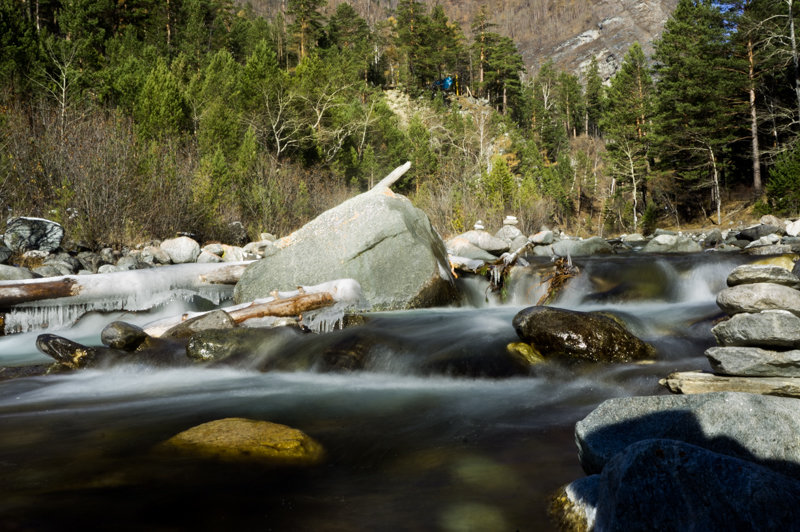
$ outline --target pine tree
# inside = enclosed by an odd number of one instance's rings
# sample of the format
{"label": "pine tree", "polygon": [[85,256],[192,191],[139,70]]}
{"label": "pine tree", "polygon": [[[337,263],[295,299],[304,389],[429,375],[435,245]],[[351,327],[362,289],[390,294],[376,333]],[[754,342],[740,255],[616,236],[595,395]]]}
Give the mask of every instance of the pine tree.
{"label": "pine tree", "polygon": [[655,44],[655,69],[658,79],[656,104],[657,112],[657,140],[662,163],[669,170],[673,170],[677,179],[697,188],[710,188],[712,201],[716,208],[717,222],[721,223],[721,173],[724,166],[726,149],[734,136],[735,126],[731,119],[735,114],[736,100],[735,96],[736,86],[730,63],[731,54],[729,36],[731,31],[719,6],[711,0],[680,0],[661,37]]}
{"label": "pine tree", "polygon": [[597,59],[594,55],[585,74],[585,98],[586,102],[585,113],[585,129],[587,134],[599,136],[600,130],[599,125],[603,111],[604,99],[604,90],[603,81],[600,75]]}
{"label": "pine tree", "polygon": [[635,232],[638,227],[639,192],[642,191],[642,205],[647,203],[645,185],[650,173],[650,154],[653,84],[647,65],[647,60],[640,45],[636,42],[629,50],[618,72],[612,79],[607,93],[606,108],[601,123],[607,143],[607,160],[609,167],[609,173],[616,181],[631,187],[633,228]]}
{"label": "pine tree", "polygon": [[288,0],[288,6],[287,13],[293,16],[294,20],[289,29],[290,33],[294,36],[296,43],[298,55],[298,62],[307,56],[309,52],[316,44],[324,24],[324,17],[320,11],[327,4],[327,0]]}

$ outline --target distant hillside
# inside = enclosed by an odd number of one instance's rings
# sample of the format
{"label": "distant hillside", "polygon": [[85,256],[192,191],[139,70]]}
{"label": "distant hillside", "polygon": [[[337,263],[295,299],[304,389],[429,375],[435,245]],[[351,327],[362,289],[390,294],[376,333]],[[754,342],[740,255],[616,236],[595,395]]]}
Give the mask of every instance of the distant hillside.
{"label": "distant hillside", "polygon": [[[660,34],[664,24],[679,0],[492,0],[423,0],[430,6],[437,3],[443,6],[449,18],[460,23],[468,36],[470,21],[481,5],[488,5],[498,33],[509,36],[517,42],[524,59],[531,71],[535,72],[541,63],[551,57],[561,69],[580,73],[593,55],[597,56],[603,75],[607,77],[614,73],[631,43],[639,41],[649,54],[651,41]],[[350,0],[350,4],[371,23],[386,18],[395,8],[398,0]],[[268,15],[282,9],[287,0],[250,0],[257,13]],[[332,11],[342,0],[329,0],[328,10]]]}

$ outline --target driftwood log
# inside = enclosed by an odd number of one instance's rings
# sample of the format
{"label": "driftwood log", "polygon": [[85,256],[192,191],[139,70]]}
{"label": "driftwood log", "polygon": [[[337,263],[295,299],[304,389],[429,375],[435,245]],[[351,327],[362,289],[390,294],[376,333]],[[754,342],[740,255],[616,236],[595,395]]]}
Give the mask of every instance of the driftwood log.
{"label": "driftwood log", "polygon": [[267,317],[292,317],[301,315],[302,313],[322,308],[333,305],[335,301],[332,295],[326,292],[318,292],[320,293],[301,294],[284,299],[278,299],[264,303],[252,303],[243,308],[228,312],[235,323],[239,324],[249,319]]}
{"label": "driftwood log", "polygon": [[782,377],[742,377],[722,376],[696,371],[671,373],[666,379],[661,379],[658,383],[668,388],[671,392],[679,394],[693,394],[728,391],[752,393],[757,394],[800,398],[800,378]]}

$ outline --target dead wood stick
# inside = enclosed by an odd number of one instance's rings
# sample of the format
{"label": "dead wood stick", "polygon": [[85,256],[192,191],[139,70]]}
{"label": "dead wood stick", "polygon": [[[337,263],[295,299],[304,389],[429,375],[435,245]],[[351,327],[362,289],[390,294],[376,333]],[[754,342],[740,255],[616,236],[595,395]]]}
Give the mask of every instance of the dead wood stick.
{"label": "dead wood stick", "polygon": [[255,303],[241,309],[230,311],[229,314],[234,321],[238,324],[249,319],[271,316],[274,317],[288,317],[297,316],[305,312],[333,305],[335,302],[333,297],[330,293],[324,292],[301,294],[291,297],[258,304]]}
{"label": "dead wood stick", "polygon": [[57,280],[51,281],[5,284],[0,287],[0,308],[7,308],[20,303],[49,299],[75,296],[79,294],[82,286],[73,278],[66,277]]}
{"label": "dead wood stick", "polygon": [[370,191],[379,191],[390,187],[401,177],[409,170],[411,166],[411,162],[409,161],[404,164],[396,168],[371,189]]}
{"label": "dead wood stick", "polygon": [[236,284],[241,278],[245,270],[250,264],[235,264],[228,267],[213,271],[199,276],[199,282],[211,284]]}

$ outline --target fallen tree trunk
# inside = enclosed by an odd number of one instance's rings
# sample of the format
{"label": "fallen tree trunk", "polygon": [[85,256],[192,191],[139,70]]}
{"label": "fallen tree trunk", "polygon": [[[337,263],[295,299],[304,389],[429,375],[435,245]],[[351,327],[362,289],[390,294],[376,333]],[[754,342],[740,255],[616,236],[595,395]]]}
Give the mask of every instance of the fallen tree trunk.
{"label": "fallen tree trunk", "polygon": [[[88,300],[123,296],[129,293],[133,294],[144,289],[163,287],[167,289],[190,289],[211,285],[235,285],[250,262],[245,263],[220,263],[175,265],[143,270],[87,275],[32,279],[21,281],[0,281],[0,311],[8,310],[17,305],[47,300],[59,300],[66,298],[80,298],[81,302]],[[63,303],[54,301],[53,305]],[[161,279],[166,278],[166,285]]]}
{"label": "fallen tree trunk", "polygon": [[295,317],[301,315],[302,313],[333,305],[335,301],[332,295],[326,292],[318,292],[320,293],[302,294],[284,299],[279,299],[264,303],[252,303],[246,307],[228,312],[232,319],[238,324],[250,319],[266,317]]}
{"label": "fallen tree trunk", "polygon": [[670,374],[666,379],[661,379],[658,383],[668,388],[671,392],[679,394],[694,394],[727,391],[800,398],[800,378],[784,377],[736,377],[722,376],[696,371],[691,372],[678,372]]}

